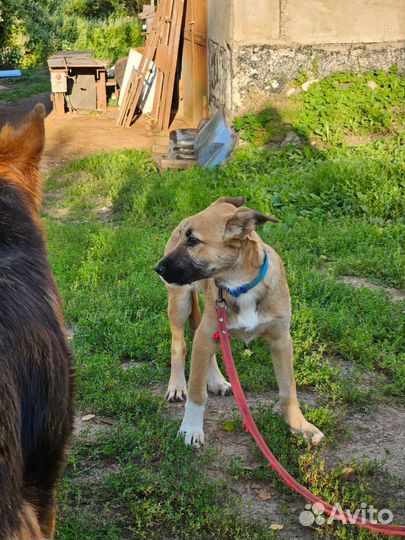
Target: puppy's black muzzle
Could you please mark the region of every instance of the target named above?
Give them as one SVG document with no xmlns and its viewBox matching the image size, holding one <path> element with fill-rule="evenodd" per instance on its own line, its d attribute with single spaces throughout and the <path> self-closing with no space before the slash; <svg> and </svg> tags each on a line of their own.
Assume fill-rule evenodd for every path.
<svg viewBox="0 0 405 540">
<path fill-rule="evenodd" d="M 201 265 L 197 264 L 191 259 L 189 257 L 176 254 L 172 255 L 170 254 L 164 258 L 156 265 L 155 270 L 167 283 L 171 284 L 182 285 L 191 284 L 191 283 L 208 277 L 206 265 L 202 264 Z"/>
</svg>

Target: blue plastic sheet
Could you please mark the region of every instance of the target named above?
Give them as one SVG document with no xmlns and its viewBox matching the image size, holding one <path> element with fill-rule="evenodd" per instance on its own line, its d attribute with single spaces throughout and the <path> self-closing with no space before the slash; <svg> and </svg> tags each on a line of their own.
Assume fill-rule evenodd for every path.
<svg viewBox="0 0 405 540">
<path fill-rule="evenodd" d="M 4 70 L 0 71 L 0 78 L 13 77 L 20 77 L 22 74 L 23 73 L 19 70 Z"/>
</svg>

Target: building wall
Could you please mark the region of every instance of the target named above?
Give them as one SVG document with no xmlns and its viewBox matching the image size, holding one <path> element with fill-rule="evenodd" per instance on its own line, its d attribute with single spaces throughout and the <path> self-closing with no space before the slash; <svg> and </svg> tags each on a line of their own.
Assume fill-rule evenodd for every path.
<svg viewBox="0 0 405 540">
<path fill-rule="evenodd" d="M 209 75 L 210 102 L 212 110 L 223 104 L 229 116 L 238 111 L 247 93 L 253 90 L 273 90 L 283 80 L 294 77 L 305 71 L 322 77 L 334 71 L 353 70 L 363 70 L 377 68 L 386 69 L 396 64 L 401 70 L 405 70 L 405 0 L 209 0 L 208 38 L 210 55 Z"/>
</svg>

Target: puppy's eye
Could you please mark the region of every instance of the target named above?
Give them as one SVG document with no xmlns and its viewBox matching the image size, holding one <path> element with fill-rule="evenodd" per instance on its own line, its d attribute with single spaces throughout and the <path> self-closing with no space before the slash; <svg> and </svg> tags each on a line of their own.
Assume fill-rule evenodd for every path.
<svg viewBox="0 0 405 540">
<path fill-rule="evenodd" d="M 191 236 L 190 235 L 187 239 L 187 246 L 193 247 L 194 246 L 198 245 L 200 242 L 200 240 L 195 237 Z"/>
</svg>

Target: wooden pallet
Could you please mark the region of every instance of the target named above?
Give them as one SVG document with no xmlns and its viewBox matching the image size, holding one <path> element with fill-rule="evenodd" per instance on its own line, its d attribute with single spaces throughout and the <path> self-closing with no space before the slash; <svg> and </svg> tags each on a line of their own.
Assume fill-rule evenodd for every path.
<svg viewBox="0 0 405 540">
<path fill-rule="evenodd" d="M 163 130 L 169 127 L 180 40 L 183 19 L 185 0 L 162 0 L 157 10 L 153 27 L 147 38 L 144 51 L 138 69 L 132 71 L 126 90 L 117 122 L 118 126 L 130 127 L 134 119 L 146 78 L 150 70 L 153 61 L 155 61 L 157 71 L 154 102 L 152 116 L 156 129 Z"/>
<path fill-rule="evenodd" d="M 124 98 L 122 102 L 119 117 L 118 115 L 117 125 L 120 126 L 130 127 L 133 120 L 139 102 L 146 78 L 150 70 L 152 62 L 155 56 L 161 33 L 163 29 L 162 23 L 165 15 L 166 4 L 172 0 L 162 0 L 157 11 L 153 27 L 147 38 L 141 60 L 138 69 L 133 69 L 127 85 Z"/>
<path fill-rule="evenodd" d="M 157 130 L 165 130 L 169 127 L 177 65 L 180 39 L 184 10 L 185 0 L 173 0 L 167 7 L 167 25 L 163 37 L 162 42 L 158 48 L 156 55 L 156 61 L 157 77 L 155 90 L 154 103 L 152 114 L 152 119 Z"/>
</svg>

